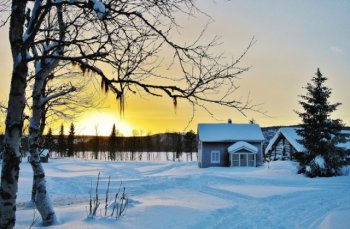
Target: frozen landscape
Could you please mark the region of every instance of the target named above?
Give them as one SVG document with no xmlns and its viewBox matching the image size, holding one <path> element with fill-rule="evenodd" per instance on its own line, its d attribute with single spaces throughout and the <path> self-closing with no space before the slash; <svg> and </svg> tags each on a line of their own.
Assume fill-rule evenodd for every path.
<svg viewBox="0 0 350 229">
<path fill-rule="evenodd" d="M 49 163 L 44 163 L 47 179 L 47 185 L 59 219 L 59 224 L 47 228 L 134 228 L 253 228 L 348 228 L 350 221 L 350 175 L 338 177 L 310 179 L 296 173 L 296 164 L 289 161 L 279 161 L 255 168 L 213 168 L 199 169 L 196 162 L 122 162 L 100 161 L 67 158 L 65 159 L 50 159 Z M 87 219 L 91 181 L 95 184 L 98 172 L 102 172 L 99 190 L 101 201 L 101 209 L 103 209 L 108 176 L 111 176 L 110 196 L 115 195 L 122 180 L 130 200 L 126 215 L 118 220 L 102 216 L 99 211 L 95 219 Z M 23 161 L 21 165 L 19 186 L 16 228 L 29 228 L 33 221 L 34 210 L 28 206 L 31 194 L 32 172 L 29 162 Z M 40 220 L 37 220 L 31 228 L 41 228 Z"/>
</svg>

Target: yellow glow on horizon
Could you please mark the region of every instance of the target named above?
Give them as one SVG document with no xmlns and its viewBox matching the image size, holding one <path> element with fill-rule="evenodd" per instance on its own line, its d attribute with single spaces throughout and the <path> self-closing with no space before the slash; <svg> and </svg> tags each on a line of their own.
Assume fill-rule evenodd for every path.
<svg viewBox="0 0 350 229">
<path fill-rule="evenodd" d="M 80 119 L 76 128 L 77 129 L 76 134 L 79 135 L 96 135 L 96 133 L 100 136 L 108 136 L 111 134 L 113 125 L 114 123 L 116 126 L 116 130 L 118 130 L 124 136 L 131 136 L 132 132 L 132 128 L 130 124 L 125 121 L 120 120 L 117 116 L 106 112 L 104 113 L 94 112 L 96 113 L 90 113 Z"/>
</svg>

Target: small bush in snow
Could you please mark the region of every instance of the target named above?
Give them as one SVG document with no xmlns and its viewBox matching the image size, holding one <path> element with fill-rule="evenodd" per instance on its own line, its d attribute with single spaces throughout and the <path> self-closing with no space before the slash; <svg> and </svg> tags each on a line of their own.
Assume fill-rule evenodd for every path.
<svg viewBox="0 0 350 229">
<path fill-rule="evenodd" d="M 105 203 L 104 208 L 103 210 L 99 207 L 101 206 L 99 195 L 100 171 L 98 175 L 95 188 L 95 197 L 92 197 L 92 184 L 91 187 L 90 192 L 89 209 L 88 218 L 92 218 L 96 216 L 99 208 L 100 208 L 100 213 L 102 216 L 102 211 L 105 211 L 104 212 L 103 216 L 108 217 L 114 218 L 117 220 L 121 217 L 125 215 L 128 206 L 129 200 L 126 192 L 126 188 L 122 186 L 122 182 L 120 182 L 120 185 L 118 190 L 114 196 L 113 200 L 110 202 L 109 196 L 110 182 L 110 177 L 108 177 L 108 182 L 105 197 Z"/>
</svg>

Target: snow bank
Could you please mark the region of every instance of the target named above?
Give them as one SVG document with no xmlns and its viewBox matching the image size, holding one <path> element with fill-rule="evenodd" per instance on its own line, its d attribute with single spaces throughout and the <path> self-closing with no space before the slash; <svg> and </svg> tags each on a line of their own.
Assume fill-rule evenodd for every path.
<svg viewBox="0 0 350 229">
<path fill-rule="evenodd" d="M 275 196 L 284 195 L 296 192 L 301 192 L 306 191 L 315 190 L 315 188 L 311 188 L 289 187 L 283 186 L 257 185 L 221 185 L 214 187 L 220 190 L 223 190 L 248 196 L 255 198 L 265 198 Z"/>
<path fill-rule="evenodd" d="M 302 228 L 346 228 L 350 223 L 350 176 L 311 179 L 296 173 L 296 164 L 289 161 L 278 161 L 256 168 L 217 168 L 199 169 L 196 162 L 187 163 L 171 162 L 121 162 L 71 159 L 53 159 L 43 165 L 46 171 L 47 187 L 55 207 L 60 223 L 47 229 L 83 228 L 88 229 L 100 228 L 104 229 L 121 228 L 150 228 L 154 229 L 173 228 Z M 110 194 L 111 198 L 118 189 L 122 180 L 131 202 L 125 216 L 118 220 L 98 214 L 94 220 L 87 220 L 87 212 L 91 187 L 91 182 L 96 182 L 97 172 L 101 172 L 99 191 L 102 206 L 104 206 L 104 200 L 108 181 L 107 177 L 111 175 Z M 33 209 L 27 205 L 31 195 L 32 173 L 29 162 L 22 161 L 20 171 L 16 229 L 29 228 L 33 218 Z M 42 228 L 38 220 L 32 228 Z"/>
<path fill-rule="evenodd" d="M 349 219 L 350 213 L 350 209 L 338 209 L 340 210 L 336 210 L 332 211 L 328 214 L 327 215 L 318 227 L 320 229 L 333 229 L 331 228 L 338 229 L 348 229 L 350 220 Z"/>
<path fill-rule="evenodd" d="M 233 207 L 234 205 L 233 201 L 229 201 L 214 196 L 199 192 L 186 189 L 179 189 L 176 188 L 172 189 L 166 189 L 158 191 L 155 191 L 143 196 L 134 199 L 141 202 L 143 206 L 147 207 L 152 206 L 166 206 L 169 208 L 175 207 L 173 206 L 184 208 L 189 208 L 193 209 L 197 211 L 210 211 L 217 210 L 223 208 Z M 217 203 L 214 205 L 207 205 L 208 202 L 213 203 Z"/>
</svg>

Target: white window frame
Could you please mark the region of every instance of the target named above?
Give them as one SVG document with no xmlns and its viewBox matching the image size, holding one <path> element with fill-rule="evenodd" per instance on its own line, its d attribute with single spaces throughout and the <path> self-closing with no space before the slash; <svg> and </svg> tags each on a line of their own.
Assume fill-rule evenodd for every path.
<svg viewBox="0 0 350 229">
<path fill-rule="evenodd" d="M 212 150 L 211 153 L 211 163 L 220 163 L 220 151 L 218 150 Z"/>
</svg>

